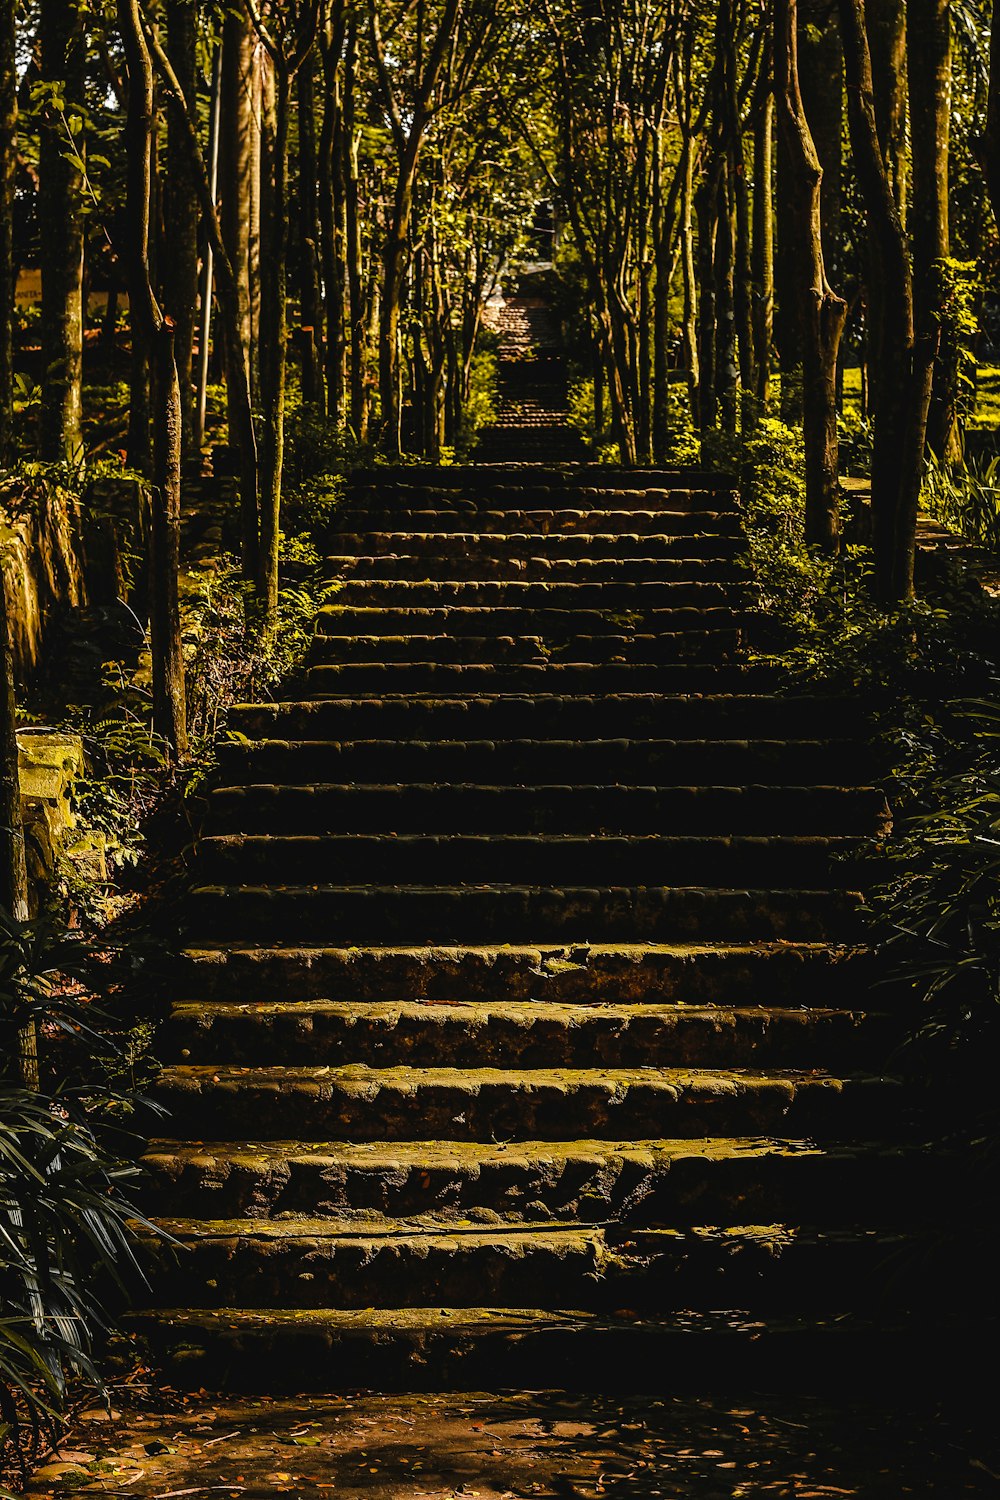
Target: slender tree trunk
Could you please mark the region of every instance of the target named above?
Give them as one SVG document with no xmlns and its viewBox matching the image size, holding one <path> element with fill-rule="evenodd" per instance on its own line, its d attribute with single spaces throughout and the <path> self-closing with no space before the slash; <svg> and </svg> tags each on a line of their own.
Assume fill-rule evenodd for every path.
<svg viewBox="0 0 1000 1500">
<path fill-rule="evenodd" d="M 220 148 L 220 178 L 222 185 L 220 220 L 225 250 L 233 272 L 238 300 L 239 356 L 250 373 L 253 364 L 250 289 L 251 160 L 256 134 L 252 113 L 256 38 L 249 21 L 235 9 L 228 9 L 223 29 Z M 227 382 L 231 442 L 239 431 L 239 420 L 232 403 L 239 396 Z M 230 366 L 236 356 L 236 351 L 229 351 Z"/>
<path fill-rule="evenodd" d="M 325 408 L 323 369 L 321 354 L 323 335 L 323 314 L 320 290 L 319 263 L 320 230 L 315 119 L 314 55 L 310 52 L 303 61 L 296 77 L 298 108 L 298 196 L 300 333 L 302 365 L 302 397 L 307 404 Z"/>
<path fill-rule="evenodd" d="M 41 79 L 65 85 L 65 108 L 46 105 L 40 124 L 38 213 L 40 237 L 42 366 L 41 455 L 46 461 L 78 463 L 82 457 L 82 383 L 84 223 L 82 209 L 82 174 L 75 152 L 83 149 L 81 136 L 69 136 L 71 120 L 81 118 L 74 108 L 83 102 L 85 49 L 83 26 L 83 0 L 41 0 L 39 27 Z"/>
<path fill-rule="evenodd" d="M 126 169 L 125 245 L 122 258 L 127 268 L 132 329 L 142 328 L 146 345 L 154 351 L 154 461 L 150 523 L 150 623 L 153 690 L 153 726 L 175 755 L 183 755 L 187 748 L 184 676 L 178 597 L 181 437 L 180 392 L 173 346 L 173 328 L 158 306 L 149 275 L 149 223 L 154 121 L 153 66 L 143 30 L 139 0 L 118 0 L 118 16 L 129 81 L 128 107 L 125 125 Z"/>
<path fill-rule="evenodd" d="M 731 169 L 731 162 L 727 159 L 724 163 L 719 195 L 719 212 L 715 248 L 716 326 L 715 366 L 718 406 L 722 431 L 731 436 L 736 434 L 738 379 L 735 308 L 735 260 L 736 220 Z"/>
<path fill-rule="evenodd" d="M 16 730 L 17 718 L 15 682 L 3 564 L 0 559 L 0 906 L 19 923 L 29 918 L 27 869 L 20 792 Z M 18 1033 L 18 1069 L 21 1087 L 36 1091 L 39 1086 L 37 1028 L 32 1020 Z"/>
<path fill-rule="evenodd" d="M 345 225 L 350 333 L 350 424 L 355 437 L 359 443 L 367 443 L 369 419 L 368 344 L 368 313 L 364 275 L 363 236 L 360 207 L 359 142 L 355 122 L 355 113 L 359 68 L 359 41 L 356 15 L 353 9 L 349 15 L 344 70 L 344 119 L 342 145 L 346 183 Z"/>
<path fill-rule="evenodd" d="M 928 427 L 928 445 L 940 460 L 951 462 L 961 458 L 961 441 L 957 413 L 959 347 L 956 330 L 940 326 L 945 282 L 941 262 L 949 256 L 949 148 L 951 89 L 951 0 L 909 0 L 907 56 L 912 167 L 912 203 L 910 221 L 913 255 L 915 324 L 919 337 L 932 340 L 940 327 L 941 339 L 935 364 Z"/>
<path fill-rule="evenodd" d="M 339 427 L 344 425 L 346 416 L 347 354 L 346 177 L 347 144 L 345 134 L 343 75 L 345 65 L 342 58 L 344 37 L 342 15 L 340 23 L 322 40 L 324 103 L 319 152 L 319 221 L 326 308 L 326 407 L 328 416 Z"/>
<path fill-rule="evenodd" d="M 286 297 L 288 215 L 286 194 L 289 79 L 284 65 L 275 67 L 273 107 L 265 112 L 263 128 L 264 150 L 262 177 L 264 197 L 262 220 L 264 238 L 261 266 L 261 390 L 263 410 L 261 460 L 260 549 L 259 595 L 267 631 L 273 630 L 277 616 L 279 530 L 284 441 L 287 359 Z"/>
<path fill-rule="evenodd" d="M 188 112 L 181 89 L 167 56 L 153 35 L 151 44 L 167 103 L 184 127 L 181 137 L 197 187 L 201 209 L 213 255 L 224 336 L 231 441 L 235 442 L 240 464 L 240 485 L 243 576 L 254 585 L 258 576 L 259 532 L 258 507 L 258 459 L 256 434 L 252 411 L 247 351 L 244 341 L 246 304 L 235 269 L 229 256 L 208 170 L 204 166 L 196 125 Z"/>
<path fill-rule="evenodd" d="M 996 223 L 1000 225 L 1000 26 L 993 25 L 991 29 L 988 90 L 986 124 L 981 145 L 983 165 L 988 194 Z"/>
<path fill-rule="evenodd" d="M 843 51 L 839 27 L 831 13 L 830 0 L 799 0 L 798 39 L 801 95 L 806 104 L 809 128 L 822 175 L 820 206 L 823 257 L 828 278 L 835 286 L 841 282 L 843 177 L 843 134 L 844 100 Z"/>
<path fill-rule="evenodd" d="M 700 362 L 699 358 L 698 299 L 694 250 L 694 156 L 690 134 L 686 131 L 682 134 L 681 241 L 681 258 L 683 297 L 682 334 L 685 357 L 690 414 L 693 424 L 699 421 Z"/>
<path fill-rule="evenodd" d="M 16 0 L 0 0 L 0 467 L 9 463 L 13 447 L 14 425 L 13 395 L 15 326 L 14 305 L 16 269 L 13 228 L 14 182 L 18 151 L 18 92 L 16 27 L 18 6 Z"/>
<path fill-rule="evenodd" d="M 784 137 L 792 191 L 788 224 L 792 249 L 799 276 L 798 295 L 803 366 L 803 412 L 806 472 L 805 540 L 833 552 L 839 545 L 838 455 L 836 378 L 839 344 L 846 317 L 846 303 L 832 291 L 826 278 L 821 231 L 821 196 L 822 170 L 807 120 L 799 85 L 797 0 L 776 0 L 774 19 L 774 78 L 780 128 Z"/>
<path fill-rule="evenodd" d="M 717 296 L 716 289 L 716 239 L 718 219 L 719 174 L 714 162 L 709 167 L 695 195 L 698 225 L 698 340 L 699 398 L 697 418 L 703 442 L 708 431 L 715 426 L 717 410 L 716 351 Z"/>
<path fill-rule="evenodd" d="M 769 86 L 761 101 L 754 132 L 754 173 L 752 263 L 755 365 L 754 388 L 759 414 L 767 414 L 770 396 L 770 364 L 774 310 L 774 257 L 773 172 L 773 134 L 774 98 Z"/>
<path fill-rule="evenodd" d="M 872 486 L 873 526 L 877 593 L 886 602 L 907 598 L 912 593 L 917 509 L 922 473 L 934 354 L 934 343 L 915 340 L 912 276 L 908 245 L 880 143 L 874 104 L 875 93 L 863 0 L 840 0 L 847 84 L 848 113 L 855 166 L 868 221 L 880 315 L 871 353 L 871 369 L 879 371 L 879 389 L 876 401 Z"/>
<path fill-rule="evenodd" d="M 774 325 L 780 372 L 779 406 L 781 420 L 791 426 L 802 419 L 802 352 L 798 302 L 799 277 L 795 259 L 793 231 L 787 215 L 779 213 L 775 222 L 775 246 L 774 263 L 775 297 Z M 789 155 L 787 134 L 779 128 L 776 134 L 776 200 L 779 205 L 788 204 L 795 190 L 795 169 Z"/>
<path fill-rule="evenodd" d="M 185 152 L 178 136 L 179 126 L 175 118 L 167 118 L 167 149 L 169 165 L 165 183 L 165 219 L 168 235 L 167 252 L 162 259 L 163 302 L 174 323 L 174 346 L 180 390 L 184 454 L 192 453 L 195 428 L 195 392 L 193 353 L 198 304 L 199 257 L 198 237 L 200 214 L 196 189 Z M 168 50 L 190 114 L 197 115 L 197 19 L 196 0 L 170 0 L 166 8 Z"/>
</svg>

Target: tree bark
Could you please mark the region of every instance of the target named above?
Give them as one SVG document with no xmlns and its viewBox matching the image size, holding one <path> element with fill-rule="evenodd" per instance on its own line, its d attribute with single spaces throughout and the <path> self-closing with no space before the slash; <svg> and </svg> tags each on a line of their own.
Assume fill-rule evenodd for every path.
<svg viewBox="0 0 1000 1500">
<path fill-rule="evenodd" d="M 754 159 L 752 269 L 755 368 L 754 389 L 759 415 L 766 415 L 770 397 L 770 364 L 774 310 L 774 233 L 773 210 L 773 136 L 774 100 L 770 84 L 762 98 L 754 130 Z"/>
<path fill-rule="evenodd" d="M 298 223 L 300 331 L 302 367 L 302 397 L 306 404 L 325 409 L 324 379 L 321 353 L 323 338 L 323 311 L 320 291 L 319 262 L 320 231 L 315 116 L 314 58 L 310 52 L 303 62 L 296 78 L 298 135 Z"/>
<path fill-rule="evenodd" d="M 152 62 L 143 31 L 139 0 L 118 0 L 118 16 L 129 81 L 128 106 L 125 125 L 126 169 L 125 241 L 122 257 L 127 273 L 133 334 L 141 327 L 146 345 L 153 351 L 154 387 L 154 467 L 151 499 L 149 588 L 153 703 L 153 727 L 176 757 L 185 754 L 187 746 L 183 659 L 180 632 L 178 586 L 181 440 L 180 392 L 173 347 L 173 329 L 157 303 L 149 275 L 149 223 L 154 114 Z"/>
<path fill-rule="evenodd" d="M 12 453 L 14 430 L 13 390 L 15 325 L 14 304 L 16 270 L 13 227 L 14 183 L 18 152 L 17 0 L 0 0 L 0 467 L 9 463 Z"/>
<path fill-rule="evenodd" d="M 846 303 L 830 288 L 825 271 L 821 223 L 822 169 L 805 112 L 799 83 L 797 0 L 776 0 L 774 18 L 774 77 L 779 123 L 786 146 L 791 192 L 788 226 L 796 270 L 803 367 L 803 415 L 806 471 L 805 540 L 831 553 L 839 546 L 838 453 L 836 378 L 839 344 L 846 317 Z"/>
<path fill-rule="evenodd" d="M 81 170 L 72 150 L 68 123 L 84 94 L 84 65 L 83 0 L 41 0 L 39 28 L 41 81 L 64 86 L 64 103 L 47 102 L 39 126 L 39 184 L 38 203 L 42 289 L 41 304 L 41 345 L 43 373 L 40 437 L 41 456 L 45 461 L 79 463 L 83 457 L 82 418 L 83 288 L 84 232 Z"/>
<path fill-rule="evenodd" d="M 199 257 L 198 237 L 200 216 L 197 192 L 179 134 L 180 127 L 175 117 L 167 117 L 167 150 L 170 170 L 165 174 L 165 220 L 168 236 L 167 252 L 162 259 L 163 302 L 174 323 L 174 346 L 180 390 L 184 454 L 192 452 L 195 427 L 195 384 L 193 376 L 193 353 L 198 304 Z M 197 21 L 196 0 L 169 0 L 166 10 L 168 49 L 190 113 L 197 116 Z"/>
<path fill-rule="evenodd" d="M 220 146 L 220 177 L 223 187 L 219 220 L 226 254 L 232 269 L 238 305 L 239 351 L 227 349 L 227 364 L 231 369 L 237 358 L 245 365 L 252 389 L 251 373 L 254 361 L 250 290 L 250 242 L 252 155 L 256 145 L 256 130 L 252 111 L 254 86 L 256 37 L 249 20 L 230 7 L 223 26 Z M 228 415 L 231 438 L 239 441 L 240 419 L 233 402 L 240 399 L 239 389 L 227 380 Z M 247 568 L 247 540 L 244 528 L 244 574 Z M 234 329 L 226 329 L 227 341 L 231 340 Z M 254 535 L 257 529 L 255 500 Z"/>
<path fill-rule="evenodd" d="M 940 331 L 940 342 L 935 363 L 928 426 L 928 444 L 939 460 L 954 461 L 962 456 L 957 411 L 959 347 L 956 330 L 941 326 L 945 283 L 941 262 L 949 256 L 949 150 L 951 90 L 951 0 L 909 0 L 907 57 L 912 169 L 912 202 L 910 219 L 914 282 L 914 316 L 918 336 L 933 340 Z"/>
<path fill-rule="evenodd" d="M 912 274 L 909 251 L 887 165 L 879 140 L 871 59 L 863 0 L 840 0 L 850 132 L 858 181 L 868 220 L 873 269 L 873 293 L 877 292 L 880 316 L 873 337 L 870 366 L 879 372 L 879 394 L 876 402 L 872 480 L 873 535 L 877 594 L 885 603 L 903 599 L 912 594 L 917 508 L 922 473 L 934 354 L 933 342 L 915 340 Z"/>
<path fill-rule="evenodd" d="M 291 79 L 284 57 L 273 58 L 273 86 L 263 118 L 262 199 L 260 384 L 262 408 L 260 495 L 260 544 L 258 593 L 264 629 L 272 632 L 277 622 L 279 538 L 287 375 L 287 276 L 288 200 L 287 195 L 288 117 Z"/>
</svg>

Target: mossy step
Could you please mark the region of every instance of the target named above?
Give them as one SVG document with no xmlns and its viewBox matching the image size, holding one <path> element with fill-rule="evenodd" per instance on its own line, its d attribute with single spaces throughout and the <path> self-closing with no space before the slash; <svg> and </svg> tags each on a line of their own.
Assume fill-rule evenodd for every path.
<svg viewBox="0 0 1000 1500">
<path fill-rule="evenodd" d="M 433 1306 L 523 1306 L 532 1298 L 549 1307 L 564 1305 L 611 1312 L 624 1308 L 661 1312 L 731 1306 L 800 1312 L 842 1306 L 871 1312 L 921 1299 L 914 1260 L 928 1249 L 924 1237 L 871 1228 L 824 1230 L 780 1225 L 703 1227 L 686 1230 L 633 1230 L 626 1224 L 597 1225 L 533 1224 L 502 1218 L 488 1225 L 460 1219 L 391 1220 L 373 1217 L 344 1220 L 288 1217 L 275 1221 L 166 1219 L 157 1222 L 174 1244 L 143 1236 L 143 1255 L 159 1303 L 204 1308 L 224 1306 L 362 1309 Z M 897 1274 L 904 1256 L 912 1274 Z"/>
<path fill-rule="evenodd" d="M 565 946 L 271 947 L 231 944 L 186 949 L 180 957 L 176 982 L 186 996 L 207 999 L 285 1000 L 349 996 L 355 1001 L 376 1001 L 392 995 L 405 1000 L 523 1001 L 632 1003 L 787 1004 L 837 1005 L 848 993 L 853 1001 L 865 1000 L 872 978 L 872 956 L 866 949 L 833 947 L 826 944 L 781 942 L 749 944 L 578 944 Z"/>
<path fill-rule="evenodd" d="M 625 626 L 639 634 L 688 634 L 729 633 L 739 629 L 742 613 L 730 607 L 680 608 L 645 607 L 626 610 L 624 606 L 605 610 L 584 607 L 476 605 L 407 606 L 336 604 L 323 607 L 316 619 L 317 632 L 322 636 L 434 634 L 561 637 L 580 635 L 622 634 Z"/>
<path fill-rule="evenodd" d="M 840 835 L 695 835 L 560 833 L 383 833 L 377 824 L 361 833 L 315 834 L 219 834 L 202 837 L 193 850 L 192 863 L 198 879 L 213 880 L 328 882 L 347 876 L 355 883 L 424 884 L 438 881 L 455 886 L 518 882 L 530 874 L 532 881 L 684 886 L 705 885 L 730 886 L 747 882 L 817 888 L 857 885 L 859 869 L 854 859 L 860 841 Z"/>
<path fill-rule="evenodd" d="M 675 1393 L 766 1388 L 882 1392 L 887 1388 L 924 1391 L 943 1368 L 968 1363 L 971 1330 L 964 1325 L 943 1328 L 923 1315 L 897 1325 L 880 1318 L 862 1319 L 833 1308 L 824 1316 L 766 1316 L 737 1311 L 633 1317 L 540 1309 L 431 1307 L 416 1309 L 315 1310 L 226 1308 L 213 1311 L 166 1310 L 131 1316 L 128 1325 L 148 1340 L 170 1383 L 213 1389 L 226 1388 L 265 1391 L 359 1389 L 482 1390 L 486 1389 L 637 1390 L 663 1392 L 665 1384 Z"/>
<path fill-rule="evenodd" d="M 652 531 L 640 532 L 624 528 L 613 533 L 575 532 L 545 533 L 509 528 L 495 531 L 469 529 L 450 535 L 437 531 L 405 530 L 394 517 L 392 529 L 342 530 L 332 533 L 327 542 L 333 554 L 374 556 L 386 554 L 436 558 L 493 556 L 503 559 L 542 556 L 560 560 L 587 557 L 604 560 L 646 558 L 693 560 L 737 559 L 747 550 L 743 536 L 691 533 L 678 535 Z"/>
<path fill-rule="evenodd" d="M 586 462 L 555 466 L 509 462 L 484 463 L 478 459 L 475 463 L 435 465 L 388 465 L 356 470 L 349 476 L 348 493 L 372 503 L 379 495 L 392 496 L 409 487 L 419 490 L 428 488 L 474 500 L 500 487 L 519 493 L 551 489 L 598 495 L 610 488 L 625 487 L 647 493 L 651 491 L 680 491 L 699 497 L 717 491 L 730 494 L 737 488 L 733 475 L 720 470 L 673 466 L 620 466 Z"/>
<path fill-rule="evenodd" d="M 959 1208 L 967 1183 L 966 1165 L 956 1156 L 876 1143 L 818 1145 L 814 1140 L 747 1138 L 477 1142 L 431 1141 L 366 1144 L 294 1140 L 261 1142 L 257 1137 L 241 1142 L 163 1140 L 150 1142 L 142 1162 L 148 1179 L 142 1202 L 149 1212 L 209 1217 L 333 1216 L 373 1212 L 394 1217 L 434 1213 L 463 1214 L 490 1226 L 497 1216 L 594 1222 L 627 1217 L 630 1227 L 689 1227 L 703 1224 L 787 1221 L 832 1227 L 865 1222 L 896 1226 L 930 1223 Z"/>
<path fill-rule="evenodd" d="M 503 832 L 536 831 L 623 833 L 810 834 L 832 829 L 843 835 L 874 835 L 888 832 L 889 812 L 885 795 L 879 788 L 766 785 L 733 786 L 513 785 L 494 786 L 459 782 L 370 784 L 352 782 L 273 785 L 254 783 L 216 788 L 210 793 L 207 826 L 212 833 L 249 832 L 279 834 L 353 832 L 385 826 L 396 832 Z"/>
<path fill-rule="evenodd" d="M 740 636 L 734 631 L 689 631 L 658 634 L 638 633 L 565 634 L 561 635 L 429 634 L 317 636 L 310 651 L 309 693 L 334 681 L 341 692 L 347 684 L 353 692 L 362 673 L 342 668 L 369 665 L 373 681 L 380 671 L 393 691 L 443 692 L 442 684 L 453 678 L 462 689 L 472 682 L 474 689 L 509 690 L 509 683 L 520 675 L 510 668 L 526 664 L 530 671 L 521 675 L 522 691 L 537 683 L 543 691 L 580 685 L 592 693 L 597 685 L 611 692 L 636 685 L 648 691 L 650 686 L 640 674 L 619 672 L 620 665 L 647 664 L 669 668 L 692 659 L 722 661 L 736 654 Z M 502 666 L 496 680 L 489 676 L 484 667 Z M 452 669 L 474 664 L 474 671 L 464 675 Z M 610 664 L 615 670 L 597 671 L 593 668 Z M 437 669 L 442 662 L 448 670 Z"/>
<path fill-rule="evenodd" d="M 188 942 L 196 935 L 238 940 L 253 932 L 257 941 L 352 943 L 569 943 L 654 940 L 660 942 L 857 941 L 862 934 L 860 893 L 837 890 L 632 886 L 443 885 L 233 884 L 196 886 L 187 894 L 186 915 Z"/>
<path fill-rule="evenodd" d="M 153 1097 L 167 1110 L 174 1129 L 193 1137 L 238 1140 L 247 1135 L 364 1141 L 421 1140 L 563 1140 L 584 1136 L 637 1138 L 787 1133 L 839 1140 L 866 1139 L 873 1128 L 890 1127 L 897 1132 L 906 1122 L 906 1095 L 899 1081 L 875 1075 L 840 1076 L 813 1071 L 747 1069 L 619 1068 L 370 1068 L 360 1064 L 338 1067 L 236 1067 L 210 1064 L 169 1066 L 158 1076 Z"/>
<path fill-rule="evenodd" d="M 615 557 L 505 555 L 496 550 L 465 550 L 441 557 L 430 552 L 411 554 L 404 549 L 399 553 L 329 555 L 325 560 L 328 576 L 353 580 L 410 580 L 421 582 L 459 578 L 472 582 L 611 583 L 619 585 L 643 582 L 660 582 L 681 585 L 714 584 L 740 588 L 746 585 L 746 575 L 729 559 L 665 557 Z"/>
<path fill-rule="evenodd" d="M 627 611 L 630 615 L 650 609 L 693 610 L 731 605 L 745 591 L 737 580 L 723 582 L 651 580 L 576 581 L 476 580 L 463 579 L 413 580 L 392 577 L 375 579 L 346 579 L 336 593 L 331 606 L 325 606 L 318 615 L 317 626 L 322 632 L 330 607 L 405 605 L 409 607 L 516 607 L 522 609 L 595 609 L 601 611 Z"/>
<path fill-rule="evenodd" d="M 740 1065 L 831 1068 L 883 1065 L 900 1029 L 887 1015 L 845 1009 L 770 1007 L 736 1008 L 682 1004 L 633 1003 L 530 1001 L 471 1001 L 453 997 L 439 1002 L 386 999 L 374 1001 L 291 998 L 285 1001 L 183 1001 L 174 1003 L 158 1055 L 201 1063 L 261 1064 L 280 1058 L 285 1065 L 359 1063 L 375 1067 L 414 1066 L 479 1066 L 485 1058 L 498 1067 L 736 1067 Z"/>
<path fill-rule="evenodd" d="M 365 516 L 375 535 L 383 521 L 391 521 L 392 527 L 400 532 L 457 536 L 489 534 L 599 534 L 604 535 L 737 537 L 741 532 L 742 520 L 735 510 L 698 510 L 583 508 L 547 504 L 543 502 L 530 508 L 488 509 L 474 506 L 467 509 L 397 506 Z"/>
</svg>

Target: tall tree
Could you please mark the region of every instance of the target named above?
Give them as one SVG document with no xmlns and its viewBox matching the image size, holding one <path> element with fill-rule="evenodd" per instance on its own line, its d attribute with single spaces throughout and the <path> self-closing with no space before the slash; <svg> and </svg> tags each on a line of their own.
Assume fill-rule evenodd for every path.
<svg viewBox="0 0 1000 1500">
<path fill-rule="evenodd" d="M 83 135 L 86 40 L 84 29 L 85 0 L 41 0 L 39 16 L 39 86 L 41 101 L 38 205 L 42 288 L 41 301 L 41 348 L 44 377 L 42 385 L 40 440 L 41 457 L 49 461 L 78 463 L 82 456 L 83 272 L 84 264 L 83 171 Z"/>
<path fill-rule="evenodd" d="M 875 305 L 873 364 L 880 374 L 876 403 L 872 476 L 873 532 L 877 594 L 884 602 L 906 598 L 912 593 L 918 499 L 921 484 L 934 355 L 934 342 L 915 336 L 911 256 L 892 184 L 890 165 L 880 143 L 864 0 L 840 0 L 850 132 L 856 171 L 868 223 L 872 264 L 872 299 Z"/>
<path fill-rule="evenodd" d="M 193 377 L 193 352 L 198 303 L 199 254 L 198 239 L 200 217 L 197 190 L 180 136 L 181 127 L 175 116 L 167 116 L 167 157 L 169 164 L 164 187 L 164 219 L 168 229 L 168 250 L 162 261 L 163 301 L 171 310 L 175 328 L 175 351 L 179 383 L 185 453 L 191 450 L 195 424 L 195 385 Z M 197 0 L 168 0 L 166 11 L 168 50 L 190 111 L 196 110 L 198 83 L 197 50 Z"/>
<path fill-rule="evenodd" d="M 14 181 L 18 149 L 17 0 L 0 0 L 0 467 L 9 460 L 13 440 L 14 318 L 15 265 L 14 244 Z"/>
<path fill-rule="evenodd" d="M 803 376 L 803 414 L 806 466 L 805 540 L 832 552 L 839 544 L 838 449 L 836 383 L 838 351 L 847 311 L 845 302 L 830 287 L 825 270 L 821 214 L 822 169 L 805 112 L 799 83 L 797 0 L 776 0 L 774 15 L 774 81 L 780 127 L 785 140 L 792 187 L 789 228 L 795 255 Z"/>
<path fill-rule="evenodd" d="M 938 343 L 927 432 L 929 446 L 939 459 L 952 460 L 961 456 L 957 409 L 959 348 L 955 329 L 942 326 L 948 279 L 944 262 L 949 254 L 949 151 L 952 69 L 951 0 L 909 0 L 907 61 L 912 172 L 912 202 L 910 218 L 913 258 L 915 321 L 921 338 Z"/>
<path fill-rule="evenodd" d="M 141 329 L 150 352 L 153 387 L 153 470 L 150 498 L 149 536 L 150 628 L 153 687 L 153 726 L 176 756 L 187 750 L 184 668 L 178 595 L 181 456 L 181 402 L 174 348 L 174 326 L 161 310 L 152 287 L 149 263 L 150 198 L 154 119 L 153 67 L 143 28 L 139 0 L 118 0 L 118 18 L 128 73 L 129 92 L 125 131 L 127 162 L 124 259 L 127 270 L 132 331 Z"/>
</svg>

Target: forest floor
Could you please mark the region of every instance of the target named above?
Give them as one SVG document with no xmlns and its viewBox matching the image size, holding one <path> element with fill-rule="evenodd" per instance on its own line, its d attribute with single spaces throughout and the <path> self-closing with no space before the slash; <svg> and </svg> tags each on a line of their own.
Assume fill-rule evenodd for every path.
<svg viewBox="0 0 1000 1500">
<path fill-rule="evenodd" d="M 739 1497 L 858 1497 L 862 1500 L 896 1500 L 902 1496 L 995 1496 L 1000 1490 L 1000 1441 L 995 1430 L 990 1448 L 958 1419 L 931 1409 L 784 1397 L 654 1399 L 538 1393 L 434 1395 L 354 1395 L 247 1400 L 132 1386 L 121 1411 L 84 1413 L 54 1456 L 37 1471 L 28 1493 L 32 1497 L 117 1496 L 148 1500 L 217 1495 L 247 1500 L 280 1493 L 305 1498 L 333 1494 L 345 1500 L 526 1500 L 654 1497 L 735 1500 Z"/>
</svg>

